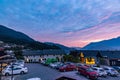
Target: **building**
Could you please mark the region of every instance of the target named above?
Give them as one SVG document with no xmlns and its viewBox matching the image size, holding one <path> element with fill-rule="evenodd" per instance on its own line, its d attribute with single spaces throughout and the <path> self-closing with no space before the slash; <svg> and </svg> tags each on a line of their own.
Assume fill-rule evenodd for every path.
<svg viewBox="0 0 120 80">
<path fill-rule="evenodd" d="M 107 65 L 116 66 L 120 66 L 120 51 L 104 51 L 90 50 L 81 50 L 77 52 L 79 53 L 83 53 L 85 58 L 90 58 L 88 57 L 94 58 L 95 62 L 98 63 L 96 62 L 101 61 L 99 63 L 102 65 Z M 97 60 L 96 54 L 97 55 L 99 51 L 100 55 L 101 53 L 102 59 Z"/>
<path fill-rule="evenodd" d="M 42 60 L 53 59 L 58 59 L 58 61 L 61 61 L 65 53 L 63 50 L 24 50 L 23 53 L 23 57 L 24 55 L 25 62 L 41 62 Z"/>
<path fill-rule="evenodd" d="M 80 55 L 80 62 L 83 63 L 87 64 L 88 65 L 94 65 L 95 63 L 95 58 L 94 60 L 93 56 L 84 56 L 83 52 L 81 52 Z"/>
</svg>

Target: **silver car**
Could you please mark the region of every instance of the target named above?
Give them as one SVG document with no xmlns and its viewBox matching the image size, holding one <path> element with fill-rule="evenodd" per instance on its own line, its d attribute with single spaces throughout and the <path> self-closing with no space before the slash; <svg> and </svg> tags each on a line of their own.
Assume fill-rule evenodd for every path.
<svg viewBox="0 0 120 80">
<path fill-rule="evenodd" d="M 98 67 L 92 67 L 92 69 L 96 72 L 97 72 L 100 77 L 106 77 L 107 76 L 107 72 L 102 68 Z"/>
</svg>

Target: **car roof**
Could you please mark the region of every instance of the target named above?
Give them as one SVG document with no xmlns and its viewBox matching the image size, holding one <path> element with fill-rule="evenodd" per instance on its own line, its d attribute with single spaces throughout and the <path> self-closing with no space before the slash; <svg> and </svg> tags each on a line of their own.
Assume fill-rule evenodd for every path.
<svg viewBox="0 0 120 80">
<path fill-rule="evenodd" d="M 85 68 L 86 69 L 90 67 L 86 66 L 81 66 L 81 68 Z"/>
<path fill-rule="evenodd" d="M 98 69 L 102 69 L 104 68 L 96 67 L 92 67 Z"/>
<path fill-rule="evenodd" d="M 113 69 L 115 68 L 109 67 L 105 67 L 103 68 Z"/>
</svg>

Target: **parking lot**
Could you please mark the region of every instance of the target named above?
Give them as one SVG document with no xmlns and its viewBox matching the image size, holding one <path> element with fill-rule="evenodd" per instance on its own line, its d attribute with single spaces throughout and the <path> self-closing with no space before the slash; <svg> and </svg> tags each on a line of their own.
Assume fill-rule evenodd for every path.
<svg viewBox="0 0 120 80">
<path fill-rule="evenodd" d="M 75 78 L 77 80 L 89 80 L 87 78 L 83 76 L 78 74 L 77 71 L 62 72 L 60 72 L 55 69 L 50 68 L 50 67 L 35 63 L 31 63 L 27 64 L 24 64 L 28 67 L 29 71 L 27 74 L 21 75 L 14 75 L 14 80 L 26 80 L 30 78 L 38 77 L 42 79 L 40 80 L 54 80 L 58 77 L 63 76 L 67 76 Z M 107 76 L 106 78 L 101 78 L 101 77 L 97 79 L 99 80 L 120 80 L 119 77 L 120 79 L 120 76 L 116 77 Z M 6 80 L 5 78 L 4 80 Z"/>
</svg>

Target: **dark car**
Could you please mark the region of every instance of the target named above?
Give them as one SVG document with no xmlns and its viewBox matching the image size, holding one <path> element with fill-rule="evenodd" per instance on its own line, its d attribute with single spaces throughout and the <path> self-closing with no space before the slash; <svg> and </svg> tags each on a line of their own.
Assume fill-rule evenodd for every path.
<svg viewBox="0 0 120 80">
<path fill-rule="evenodd" d="M 97 79 L 98 77 L 97 71 L 96 73 L 92 68 L 91 68 L 87 66 L 82 66 L 78 68 L 78 73 L 83 75 L 90 79 Z"/>
<path fill-rule="evenodd" d="M 72 64 L 68 64 L 70 65 L 64 65 L 59 68 L 59 71 L 65 72 L 66 71 L 71 71 L 76 70 L 76 66 Z"/>
<path fill-rule="evenodd" d="M 120 73 L 120 66 L 112 66 L 112 67 Z"/>
</svg>

